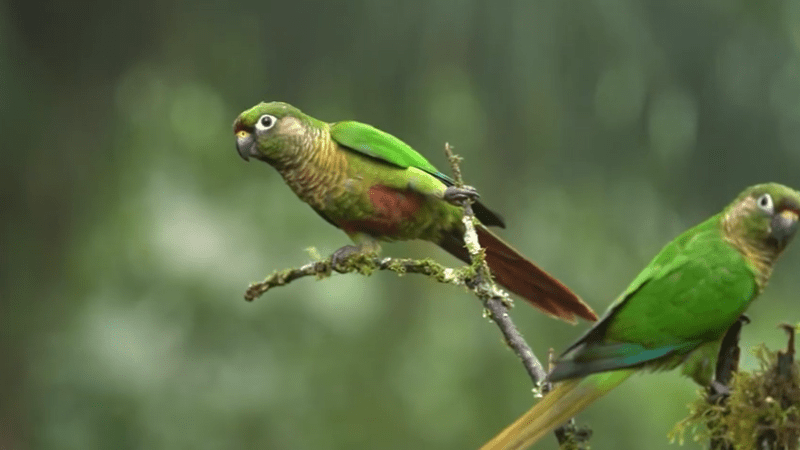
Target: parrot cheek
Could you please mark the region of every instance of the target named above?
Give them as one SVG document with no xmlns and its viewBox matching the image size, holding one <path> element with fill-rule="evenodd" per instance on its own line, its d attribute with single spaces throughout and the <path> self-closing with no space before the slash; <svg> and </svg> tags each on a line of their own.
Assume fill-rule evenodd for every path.
<svg viewBox="0 0 800 450">
<path fill-rule="evenodd" d="M 773 217 L 771 225 L 771 236 L 779 244 L 780 248 L 784 248 L 794 235 L 798 227 L 798 214 L 792 210 L 784 210 Z"/>
</svg>

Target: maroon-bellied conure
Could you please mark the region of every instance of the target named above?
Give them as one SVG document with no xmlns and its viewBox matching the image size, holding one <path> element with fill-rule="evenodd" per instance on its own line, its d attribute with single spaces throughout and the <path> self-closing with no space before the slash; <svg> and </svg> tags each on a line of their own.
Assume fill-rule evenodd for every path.
<svg viewBox="0 0 800 450">
<path fill-rule="evenodd" d="M 335 265 L 355 252 L 377 253 L 380 241 L 421 239 L 433 242 L 463 261 L 470 261 L 464 243 L 463 210 L 455 204 L 467 197 L 474 199 L 476 195 L 473 189 L 455 187 L 453 180 L 439 171 L 421 155 L 396 137 L 365 124 L 352 121 L 326 123 L 309 116 L 288 104 L 273 102 L 259 104 L 240 114 L 234 124 L 238 154 L 245 159 L 254 158 L 265 162 L 277 169 L 292 190 L 326 220 L 346 233 L 358 245 L 342 247 L 333 254 Z M 594 321 L 597 317 L 590 307 L 564 285 L 538 267 L 487 229 L 486 226 L 504 226 L 503 219 L 477 201 L 473 209 L 481 223 L 476 227 L 480 243 L 486 250 L 486 260 L 498 282 L 550 315 L 572 323 L 577 316 Z"/>
<path fill-rule="evenodd" d="M 672 369 L 683 363 L 683 372 L 705 387 L 710 382 L 722 338 L 765 287 L 771 275 L 774 263 L 797 231 L 800 211 L 800 193 L 783 185 L 771 183 L 749 187 L 721 212 L 685 232 L 663 248 L 610 307 L 601 320 L 564 352 L 549 375 L 549 380 L 556 383 L 554 389 L 533 407 L 484 446 L 482 450 L 514 450 L 526 448 L 615 387 L 635 372 Z"/>
</svg>

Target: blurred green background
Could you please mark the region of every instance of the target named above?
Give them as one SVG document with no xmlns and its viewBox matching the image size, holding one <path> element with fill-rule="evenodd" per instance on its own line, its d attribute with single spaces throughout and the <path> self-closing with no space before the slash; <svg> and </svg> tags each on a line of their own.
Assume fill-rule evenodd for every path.
<svg viewBox="0 0 800 450">
<path fill-rule="evenodd" d="M 257 161 L 246 164 L 235 153 L 231 123 L 239 112 L 262 100 L 286 101 L 323 120 L 358 119 L 394 133 L 444 168 L 443 143 L 449 141 L 464 158 L 464 176 L 510 224 L 502 235 L 602 311 L 668 240 L 723 207 L 746 185 L 770 180 L 800 186 L 800 3 L 791 0 L 747 1 L 544 0 L 503 2 L 442 0 L 393 2 L 383 0 L 283 2 L 150 0 L 88 1 L 0 2 L 0 125 L 4 142 L 0 178 L 3 189 L 0 288 L 0 449 L 343 449 L 476 449 L 532 403 L 529 379 L 475 299 L 463 290 L 415 276 L 336 276 L 325 281 L 301 280 L 248 304 L 241 298 L 246 286 L 274 270 L 306 263 L 310 245 L 326 255 L 349 240 L 294 197 L 273 169 Z M 682 416 L 697 387 L 674 372 L 634 378 L 578 417 L 593 428 L 596 449 L 668 449 L 667 433 Z M 771 287 L 751 309 L 742 344 L 785 345 L 776 323 L 800 320 L 800 248 L 790 248 L 775 272 Z M 539 356 L 568 345 L 587 325 L 572 327 L 545 317 L 520 301 L 513 317 Z M 386 245 L 384 254 L 456 261 L 429 243 Z M 556 448 L 550 436 L 538 448 Z"/>
</svg>

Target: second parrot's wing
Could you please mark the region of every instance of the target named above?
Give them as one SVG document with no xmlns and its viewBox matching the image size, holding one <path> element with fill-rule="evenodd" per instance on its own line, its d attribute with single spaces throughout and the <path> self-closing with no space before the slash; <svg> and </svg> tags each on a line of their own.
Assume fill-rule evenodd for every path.
<svg viewBox="0 0 800 450">
<path fill-rule="evenodd" d="M 636 366 L 662 359 L 671 355 L 684 355 L 713 336 L 719 336 L 738 317 L 757 293 L 754 275 L 741 254 L 722 239 L 718 228 L 719 218 L 715 216 L 702 224 L 689 230 L 667 245 L 636 278 L 624 293 L 607 311 L 598 323 L 566 350 L 555 366 L 551 380 L 573 378 L 591 373 Z"/>
</svg>

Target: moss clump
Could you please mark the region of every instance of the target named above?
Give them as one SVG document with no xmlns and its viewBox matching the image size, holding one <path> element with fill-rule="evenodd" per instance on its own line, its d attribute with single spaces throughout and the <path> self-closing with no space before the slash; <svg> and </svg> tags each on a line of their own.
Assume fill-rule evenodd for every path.
<svg viewBox="0 0 800 450">
<path fill-rule="evenodd" d="M 375 261 L 375 255 L 367 252 L 358 252 L 349 256 L 341 263 L 336 267 L 334 269 L 343 273 L 356 272 L 362 275 L 370 276 L 377 268 Z"/>
<path fill-rule="evenodd" d="M 800 364 L 793 360 L 793 352 L 772 352 L 762 345 L 753 350 L 760 363 L 760 368 L 754 372 L 737 372 L 733 378 L 730 396 L 717 403 L 709 402 L 704 391 L 699 391 L 699 398 L 689 405 L 691 415 L 676 425 L 670 434 L 672 439 L 677 439 L 682 443 L 685 432 L 689 431 L 695 441 L 709 441 L 714 443 L 713 448 L 725 449 L 752 450 L 760 448 L 787 449 L 798 449 L 800 434 Z"/>
<path fill-rule="evenodd" d="M 559 444 L 559 450 L 590 450 L 591 448 L 589 441 L 592 435 L 592 430 L 587 427 L 579 427 L 575 425 L 574 421 L 568 421 L 567 423 L 555 431 Z"/>
</svg>

